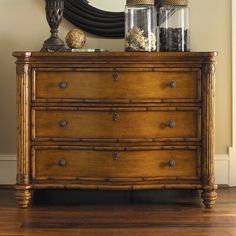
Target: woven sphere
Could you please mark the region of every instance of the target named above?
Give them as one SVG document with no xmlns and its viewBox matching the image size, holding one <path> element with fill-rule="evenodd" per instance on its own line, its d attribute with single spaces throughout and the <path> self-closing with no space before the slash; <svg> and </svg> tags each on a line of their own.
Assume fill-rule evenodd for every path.
<svg viewBox="0 0 236 236">
<path fill-rule="evenodd" d="M 81 30 L 77 29 L 73 29 L 69 31 L 66 37 L 66 42 L 68 46 L 68 47 L 76 49 L 82 48 L 85 44 L 86 42 L 86 38 L 85 33 Z"/>
</svg>

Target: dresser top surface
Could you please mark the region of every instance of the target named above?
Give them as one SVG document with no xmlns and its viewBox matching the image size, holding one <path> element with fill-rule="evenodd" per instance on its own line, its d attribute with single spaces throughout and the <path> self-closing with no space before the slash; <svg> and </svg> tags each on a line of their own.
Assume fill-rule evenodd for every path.
<svg viewBox="0 0 236 236">
<path fill-rule="evenodd" d="M 215 61 L 215 59 L 218 54 L 217 52 L 150 52 L 152 53 L 144 52 L 92 52 L 94 53 L 88 52 L 54 52 L 56 53 L 50 52 L 34 52 L 26 51 L 24 52 L 13 52 L 13 56 L 19 59 L 28 60 L 28 61 L 49 58 L 56 61 L 68 60 L 85 61 L 83 60 L 106 61 L 115 61 L 120 60 L 129 62 L 134 61 L 140 61 L 144 62 L 151 61 Z"/>
</svg>

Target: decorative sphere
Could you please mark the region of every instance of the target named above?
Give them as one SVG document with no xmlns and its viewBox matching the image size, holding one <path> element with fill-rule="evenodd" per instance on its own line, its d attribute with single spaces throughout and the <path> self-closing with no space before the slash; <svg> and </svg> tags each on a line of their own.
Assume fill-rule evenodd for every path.
<svg viewBox="0 0 236 236">
<path fill-rule="evenodd" d="M 68 46 L 68 47 L 76 49 L 82 48 L 85 44 L 86 42 L 86 38 L 85 34 L 82 30 L 78 29 L 73 29 L 69 31 L 66 37 L 66 42 Z"/>
</svg>

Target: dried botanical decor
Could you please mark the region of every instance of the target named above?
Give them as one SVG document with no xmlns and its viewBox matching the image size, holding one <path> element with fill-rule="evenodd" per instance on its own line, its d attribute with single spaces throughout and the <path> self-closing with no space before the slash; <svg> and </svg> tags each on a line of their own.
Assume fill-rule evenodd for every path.
<svg viewBox="0 0 236 236">
<path fill-rule="evenodd" d="M 135 28 L 130 29 L 127 34 L 125 40 L 125 45 L 126 51 L 156 51 L 157 47 L 157 43 L 156 36 L 155 34 L 151 32 L 149 36 L 150 37 L 145 37 L 144 33 L 145 32 L 137 27 L 133 27 Z"/>
</svg>

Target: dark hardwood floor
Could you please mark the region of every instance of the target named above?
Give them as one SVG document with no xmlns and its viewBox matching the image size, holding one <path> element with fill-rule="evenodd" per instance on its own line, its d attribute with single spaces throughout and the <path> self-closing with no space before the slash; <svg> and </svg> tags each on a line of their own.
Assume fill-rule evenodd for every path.
<svg viewBox="0 0 236 236">
<path fill-rule="evenodd" d="M 131 192 L 98 192 L 94 191 L 86 192 L 80 192 L 42 191 L 35 194 L 35 201 L 29 209 L 18 209 L 14 196 L 14 190 L 4 189 L 0 190 L 0 235 L 8 236 L 11 235 L 35 235 L 39 236 L 48 235 L 52 236 L 55 235 L 59 236 L 64 235 L 69 236 L 73 235 L 92 236 L 200 236 L 236 236 L 236 188 L 228 189 L 225 188 L 218 190 L 218 202 L 213 210 L 205 209 L 201 203 L 197 192 L 154 191 L 130 193 Z"/>
</svg>

